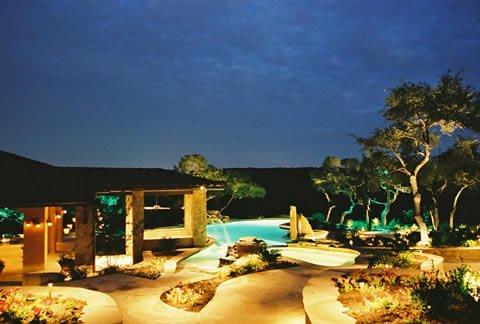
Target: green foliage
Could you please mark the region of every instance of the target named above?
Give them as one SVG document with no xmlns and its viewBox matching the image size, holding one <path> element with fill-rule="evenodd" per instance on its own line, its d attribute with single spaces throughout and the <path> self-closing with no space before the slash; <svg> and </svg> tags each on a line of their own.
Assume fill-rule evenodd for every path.
<svg viewBox="0 0 480 324">
<path fill-rule="evenodd" d="M 98 195 L 96 200 L 97 206 L 97 220 L 95 223 L 96 251 L 97 255 L 109 255 L 122 254 L 124 253 L 126 237 L 125 234 L 125 194 L 120 195 Z"/>
<path fill-rule="evenodd" d="M 206 158 L 199 154 L 191 154 L 182 156 L 178 162 L 174 167 L 174 170 L 180 173 L 186 174 L 207 179 L 212 180 L 216 180 L 221 181 L 225 180 L 225 176 L 221 170 L 209 164 Z"/>
<path fill-rule="evenodd" d="M 326 221 L 325 216 L 323 213 L 319 212 L 312 215 L 313 216 L 309 218 L 309 222 L 313 228 L 317 229 L 321 227 L 325 222 Z"/>
<path fill-rule="evenodd" d="M 247 175 L 238 172 L 230 171 L 228 172 L 210 165 L 204 156 L 197 154 L 192 154 L 181 157 L 179 161 L 174 167 L 177 172 L 216 181 L 224 181 L 225 185 L 224 191 L 215 195 L 229 197 L 225 206 L 220 210 L 222 211 L 226 209 L 231 202 L 236 199 L 247 199 L 264 198 L 266 194 L 266 190 L 265 189 L 249 179 Z"/>
<path fill-rule="evenodd" d="M 416 259 L 413 253 L 408 251 L 399 252 L 383 251 L 376 251 L 370 260 L 370 266 L 374 268 L 418 268 L 419 264 Z"/>
<path fill-rule="evenodd" d="M 479 293 L 480 291 L 480 273 L 473 271 L 469 266 L 462 266 L 450 272 L 444 277 L 441 277 L 436 274 L 427 274 L 420 277 L 414 287 L 412 295 L 420 301 L 425 311 L 432 316 L 443 319 L 445 321 L 460 320 L 463 322 L 469 322 L 477 317 L 480 313 Z"/>
<path fill-rule="evenodd" d="M 369 229 L 369 225 L 368 222 L 361 220 L 355 220 L 349 219 L 345 224 L 347 229 L 351 229 L 356 231 L 367 230 Z"/>
<path fill-rule="evenodd" d="M 364 271 L 356 271 L 342 274 L 340 278 L 334 278 L 332 279 L 337 287 L 341 292 L 349 292 L 353 290 L 357 290 L 364 291 L 368 290 L 372 291 L 384 290 L 388 286 L 396 286 L 398 287 L 404 285 L 409 282 L 409 278 L 405 276 L 395 274 L 395 273 L 388 270 L 381 272 L 375 273 Z"/>
<path fill-rule="evenodd" d="M 262 248 L 258 253 L 259 258 L 264 262 L 270 267 L 278 263 L 278 260 L 281 256 L 280 250 L 276 249 L 272 249 Z"/>
<path fill-rule="evenodd" d="M 5 234 L 9 233 L 18 234 L 22 232 L 22 228 L 24 217 L 23 213 L 13 209 L 7 208 L 0 208 L 0 234 Z"/>
<path fill-rule="evenodd" d="M 445 224 L 440 227 L 440 229 L 432 232 L 432 246 L 477 246 L 480 238 L 480 226 L 471 226 L 461 225 L 457 227 L 453 230 L 449 229 Z"/>
<path fill-rule="evenodd" d="M 247 255 L 242 257 L 231 264 L 222 267 L 218 270 L 217 274 L 219 278 L 232 277 L 240 276 L 246 274 L 266 270 L 268 267 L 268 263 L 261 259 L 260 255 L 255 255 Z"/>
</svg>

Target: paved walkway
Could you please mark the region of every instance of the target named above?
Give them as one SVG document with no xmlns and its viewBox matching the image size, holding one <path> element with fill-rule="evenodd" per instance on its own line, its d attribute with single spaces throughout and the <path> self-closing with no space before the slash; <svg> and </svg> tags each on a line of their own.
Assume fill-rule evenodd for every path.
<svg viewBox="0 0 480 324">
<path fill-rule="evenodd" d="M 165 304 L 160 299 L 160 295 L 180 282 L 195 281 L 209 278 L 213 275 L 188 269 L 183 269 L 172 275 L 165 275 L 156 280 L 150 280 L 119 274 L 90 278 L 82 280 L 62 284 L 96 290 L 109 294 L 116 302 L 123 316 L 123 323 L 226 323 L 233 324 L 238 323 L 305 323 L 304 298 L 302 294 L 304 287 L 317 282 L 312 280 L 320 277 L 324 281 L 321 290 L 315 291 L 316 295 L 328 285 L 329 275 L 322 275 L 328 268 L 302 263 L 302 266 L 250 274 L 229 280 L 220 285 L 214 297 L 207 306 L 198 313 L 193 313 L 180 310 Z M 327 313 L 334 319 L 335 315 L 342 316 L 343 308 L 339 307 L 335 293 L 332 298 L 324 300 L 323 306 L 331 310 Z M 330 281 L 329 295 L 337 292 Z M 330 307 L 330 303 L 336 307 Z"/>
</svg>

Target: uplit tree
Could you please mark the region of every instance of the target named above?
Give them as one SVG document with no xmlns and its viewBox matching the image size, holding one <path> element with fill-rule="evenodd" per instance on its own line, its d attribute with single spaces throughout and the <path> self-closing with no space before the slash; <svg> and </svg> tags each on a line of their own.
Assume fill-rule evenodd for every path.
<svg viewBox="0 0 480 324">
<path fill-rule="evenodd" d="M 425 245 L 429 243 L 427 226 L 422 217 L 421 208 L 421 193 L 418 183 L 418 178 L 422 170 L 432 158 L 432 150 L 438 146 L 444 136 L 452 135 L 456 131 L 465 127 L 480 128 L 479 118 L 480 102 L 480 95 L 472 87 L 464 85 L 462 80 L 458 74 L 447 73 L 441 77 L 438 84 L 434 86 L 423 83 L 404 82 L 397 87 L 390 90 L 385 101 L 383 116 L 388 123 L 387 127 L 375 130 L 368 138 L 358 138 L 358 142 L 362 144 L 366 152 L 382 152 L 394 158 L 396 162 L 395 168 L 390 171 L 402 173 L 409 181 L 414 209 L 414 218 L 419 227 L 421 239 L 419 243 Z M 476 119 L 475 123 L 472 119 Z"/>
<path fill-rule="evenodd" d="M 329 221 L 331 210 L 336 207 L 332 205 L 330 195 L 343 195 L 349 200 L 349 205 L 347 209 L 341 213 L 340 223 L 344 222 L 345 218 L 353 213 L 355 207 L 358 203 L 357 190 L 360 184 L 360 164 L 358 160 L 354 158 L 341 159 L 337 157 L 330 156 L 325 158 L 321 169 L 312 172 L 311 177 L 314 187 L 325 195 L 330 204 L 325 221 Z"/>
<path fill-rule="evenodd" d="M 438 229 L 440 222 L 440 214 L 438 204 L 438 200 L 447 193 L 453 196 L 449 211 L 448 224 L 451 229 L 454 225 L 454 220 L 459 200 L 462 194 L 465 190 L 475 188 L 480 184 L 480 164 L 478 152 L 479 141 L 471 138 L 459 138 L 454 145 L 445 152 L 433 158 L 422 179 L 422 184 L 431 194 L 433 209 L 432 218 L 435 223 L 433 228 Z"/>
<path fill-rule="evenodd" d="M 204 178 L 209 180 L 224 181 L 225 185 L 224 191 L 210 195 L 207 199 L 228 197 L 226 202 L 219 211 L 221 213 L 230 205 L 233 200 L 264 198 L 266 194 L 266 190 L 254 182 L 250 180 L 248 176 L 239 172 L 227 171 L 220 169 L 209 164 L 207 159 L 201 155 L 197 154 L 191 154 L 189 155 L 184 155 L 174 167 L 174 170 L 181 173 Z"/>
<path fill-rule="evenodd" d="M 366 209 L 368 214 L 370 207 L 370 203 L 381 205 L 383 208 L 381 212 L 381 224 L 385 227 L 387 223 L 392 204 L 396 201 L 400 193 L 409 193 L 409 188 L 403 185 L 400 176 L 391 170 L 394 163 L 390 157 L 381 152 L 374 152 L 369 156 L 363 156 L 361 167 L 363 174 L 363 181 L 368 201 Z"/>
</svg>

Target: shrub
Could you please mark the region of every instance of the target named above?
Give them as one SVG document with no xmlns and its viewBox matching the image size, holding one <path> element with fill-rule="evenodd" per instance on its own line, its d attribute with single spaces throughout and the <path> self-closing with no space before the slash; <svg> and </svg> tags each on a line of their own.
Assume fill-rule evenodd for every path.
<svg viewBox="0 0 480 324">
<path fill-rule="evenodd" d="M 422 275 L 415 284 L 412 295 L 420 301 L 425 312 L 433 316 L 447 320 L 460 319 L 467 322 L 475 318 L 480 315 L 479 293 L 480 291 L 480 273 L 473 271 L 469 266 L 462 266 L 450 272 L 444 277 L 440 277 L 438 274 Z"/>
<path fill-rule="evenodd" d="M 268 269 L 268 264 L 261 259 L 258 255 L 252 255 L 254 254 L 242 257 L 231 264 L 220 268 L 216 274 L 221 278 L 230 276 L 234 277 L 243 275 L 249 273 L 261 271 Z"/>
<path fill-rule="evenodd" d="M 70 271 L 70 276 L 72 280 L 78 280 L 87 278 L 88 274 L 90 270 L 89 266 L 74 266 Z"/>
<path fill-rule="evenodd" d="M 159 238 L 157 249 L 156 247 L 155 252 L 170 252 L 174 250 L 175 250 L 177 244 L 175 239 L 168 237 L 164 237 L 160 239 Z"/>
<path fill-rule="evenodd" d="M 139 267 L 121 270 L 124 274 L 140 277 L 153 280 L 157 279 L 161 276 L 164 266 L 166 259 L 159 258 L 155 258 L 144 265 Z"/>
<path fill-rule="evenodd" d="M 272 249 L 268 250 L 267 248 L 262 248 L 258 253 L 259 258 L 269 266 L 275 265 L 278 261 L 278 260 L 281 256 L 280 250 L 276 249 Z"/>
<path fill-rule="evenodd" d="M 480 242 L 477 240 L 469 239 L 465 241 L 462 244 L 462 246 L 467 247 L 475 247 L 480 245 Z"/>
<path fill-rule="evenodd" d="M 75 259 L 70 256 L 66 255 L 67 254 L 62 254 L 57 261 L 61 268 L 66 270 L 71 268 L 75 266 Z"/>
<path fill-rule="evenodd" d="M 99 270 L 99 275 L 108 275 L 112 274 L 121 273 L 122 272 L 122 268 L 120 266 L 116 265 L 110 265 L 104 268 L 100 271 Z"/>
<path fill-rule="evenodd" d="M 445 225 L 443 223 L 439 230 L 432 232 L 432 246 L 440 246 L 444 245 L 453 246 L 475 246 L 479 244 L 475 242 L 479 239 L 480 234 L 478 226 L 470 226 L 461 225 L 452 230 Z"/>
<path fill-rule="evenodd" d="M 161 299 L 171 305 L 188 311 L 200 311 L 213 297 L 218 286 L 222 281 L 218 279 L 211 279 L 209 280 L 205 280 L 183 284 L 182 282 L 178 283 L 175 287 L 161 295 Z"/>
<path fill-rule="evenodd" d="M 369 224 L 365 221 L 359 220 L 355 220 L 349 219 L 345 224 L 347 229 L 352 230 L 359 231 L 363 230 L 367 230 L 369 228 Z"/>
<path fill-rule="evenodd" d="M 319 212 L 320 213 L 316 213 L 310 218 L 309 219 L 309 223 L 310 223 L 312 227 L 317 229 L 321 227 L 322 227 L 323 224 L 325 224 L 325 216 L 323 213 Z"/>
<path fill-rule="evenodd" d="M 375 252 L 370 260 L 370 266 L 374 268 L 412 268 L 417 266 L 417 262 L 413 253 L 408 251 L 399 252 L 381 251 L 379 252 Z"/>
</svg>

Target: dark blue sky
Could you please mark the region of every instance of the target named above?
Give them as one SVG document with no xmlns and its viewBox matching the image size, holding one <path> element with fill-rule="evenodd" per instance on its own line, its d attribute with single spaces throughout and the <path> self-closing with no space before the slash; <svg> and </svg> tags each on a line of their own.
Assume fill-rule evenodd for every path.
<svg viewBox="0 0 480 324">
<path fill-rule="evenodd" d="M 358 148 L 347 133 L 365 134 L 383 123 L 377 112 L 383 105 L 384 89 L 395 86 L 400 79 L 433 82 L 446 70 L 463 68 L 466 82 L 480 89 L 480 1 L 298 1 L 183 0 L 159 1 L 105 1 L 1 0 L 0 5 L 0 149 L 61 165 L 76 165 L 170 167 L 185 153 L 202 153 L 217 166 L 318 166 L 325 155 L 358 156 Z"/>
</svg>

